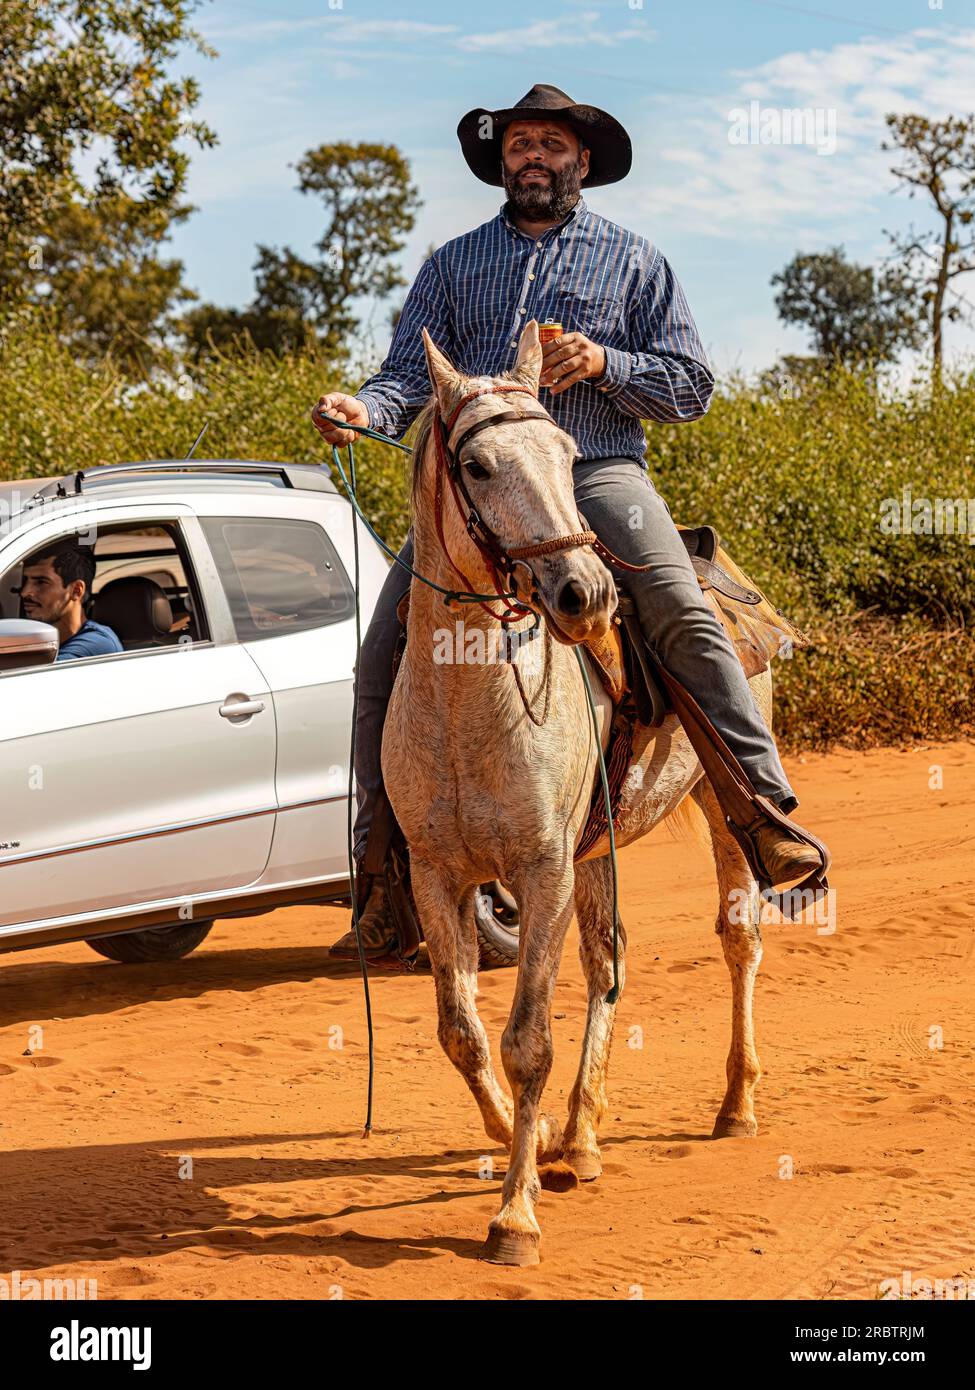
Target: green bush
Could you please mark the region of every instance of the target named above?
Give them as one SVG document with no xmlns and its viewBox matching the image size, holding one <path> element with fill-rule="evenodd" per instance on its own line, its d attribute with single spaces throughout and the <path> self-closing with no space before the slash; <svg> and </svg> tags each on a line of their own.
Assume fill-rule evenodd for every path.
<svg viewBox="0 0 975 1390">
<path fill-rule="evenodd" d="M 108 360 L 96 372 L 79 366 L 38 316 L 28 315 L 7 323 L 0 337 L 0 479 L 54 477 L 102 463 L 184 457 L 205 421 L 209 428 L 194 457 L 255 459 L 322 464 L 331 468 L 331 449 L 324 444 L 310 422 L 310 409 L 325 390 L 355 390 L 360 381 L 350 381 L 348 363 L 327 358 L 313 348 L 283 359 L 253 350 L 234 352 L 177 379 L 133 384 L 122 378 Z M 356 447 L 358 491 L 364 510 L 381 534 L 400 540 L 405 536 L 409 487 L 407 455 L 367 441 Z"/>
<path fill-rule="evenodd" d="M 793 748 L 951 737 L 971 734 L 971 693 L 975 678 L 975 642 L 966 629 L 975 625 L 975 548 L 968 535 L 888 535 L 881 528 L 881 503 L 910 489 L 914 499 L 975 497 L 975 374 L 961 376 L 937 393 L 921 382 L 893 400 L 882 398 L 860 374 L 836 372 L 824 380 L 803 382 L 801 396 L 782 399 L 735 380 L 721 387 L 706 418 L 692 425 L 648 426 L 648 455 L 654 479 L 678 522 L 715 524 L 731 554 L 778 606 L 814 636 L 813 645 L 776 664 L 776 730 L 784 744 Z M 284 359 L 254 351 L 233 352 L 178 380 L 128 384 L 107 360 L 97 371 L 80 367 L 36 314 L 9 321 L 0 333 L 0 478 L 40 478 L 108 462 L 184 456 L 205 420 L 209 428 L 196 456 L 330 463 L 331 453 L 309 423 L 309 410 L 325 389 L 355 390 L 362 380 L 346 359 L 328 359 L 313 347 Z M 399 545 L 408 528 L 409 459 L 400 452 L 366 441 L 355 449 L 360 499 L 369 518 L 391 545 Z"/>
<path fill-rule="evenodd" d="M 937 626 L 917 617 L 894 618 L 868 613 L 823 618 L 807 633 L 812 639 L 810 647 L 796 650 L 792 659 L 773 662 L 774 726 L 779 745 L 792 751 L 807 748 L 825 750 L 835 744 L 859 748 L 880 744 L 904 745 L 914 740 L 947 740 L 975 735 L 972 692 L 975 687 L 975 637 L 961 627 Z"/>
<path fill-rule="evenodd" d="M 802 621 L 825 613 L 851 613 L 874 606 L 889 614 L 918 614 L 937 622 L 975 619 L 975 546 L 968 535 L 888 535 L 881 528 L 881 509 L 885 499 L 901 499 L 906 486 L 914 499 L 975 498 L 975 372 L 936 394 L 920 381 L 905 396 L 884 401 L 858 373 L 837 371 L 791 400 L 760 395 L 742 382 L 733 382 L 716 395 L 707 417 L 693 425 L 650 426 L 648 455 L 652 473 L 676 520 L 695 525 L 706 520 L 718 528 L 729 551 L 782 608 Z"/>
</svg>

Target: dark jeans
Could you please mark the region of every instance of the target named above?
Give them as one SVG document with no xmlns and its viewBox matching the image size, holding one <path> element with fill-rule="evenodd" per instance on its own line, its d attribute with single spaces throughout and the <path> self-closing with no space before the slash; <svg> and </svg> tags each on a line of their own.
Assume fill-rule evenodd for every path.
<svg viewBox="0 0 975 1390">
<path fill-rule="evenodd" d="M 696 699 L 751 778 L 755 789 L 788 812 L 798 805 L 775 746 L 729 638 L 702 593 L 692 565 L 664 499 L 655 490 L 645 469 L 633 459 L 608 458 L 578 461 L 573 470 L 575 497 L 587 524 L 616 555 L 632 564 L 651 564 L 653 568 L 638 574 L 613 571 L 633 597 L 644 634 L 665 666 Z M 361 856 L 382 779 L 380 756 L 383 724 L 392 687 L 391 664 L 399 629 L 395 608 L 410 584 L 410 575 L 394 562 L 382 590 L 362 646 L 357 675 L 359 700 L 356 739 L 357 816 L 355 826 L 355 854 Z M 411 536 L 400 553 L 409 564 L 414 560 Z"/>
</svg>

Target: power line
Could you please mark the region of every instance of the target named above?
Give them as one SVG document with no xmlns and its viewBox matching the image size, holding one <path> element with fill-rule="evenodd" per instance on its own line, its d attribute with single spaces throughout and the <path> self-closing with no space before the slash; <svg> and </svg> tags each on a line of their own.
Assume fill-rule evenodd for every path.
<svg viewBox="0 0 975 1390">
<path fill-rule="evenodd" d="M 854 17 L 837 15 L 837 14 L 788 3 L 784 0 L 749 0 L 749 3 L 767 8 L 771 8 L 808 17 L 823 19 L 853 27 L 872 29 L 899 35 L 910 35 L 914 30 L 894 27 L 870 20 L 862 20 Z"/>
</svg>

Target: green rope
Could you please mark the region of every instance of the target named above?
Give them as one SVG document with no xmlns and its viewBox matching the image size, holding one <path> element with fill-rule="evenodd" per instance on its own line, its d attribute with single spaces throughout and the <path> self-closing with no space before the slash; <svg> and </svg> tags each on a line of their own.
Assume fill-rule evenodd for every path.
<svg viewBox="0 0 975 1390">
<path fill-rule="evenodd" d="M 367 1109 L 363 1137 L 367 1139 L 372 1129 L 375 1065 L 374 1030 L 367 966 L 359 921 L 359 905 L 353 849 L 353 821 L 352 816 L 357 716 L 358 710 L 359 688 L 357 678 L 353 684 L 353 698 L 349 773 L 347 803 L 347 850 L 354 928 L 363 987 L 367 1027 L 368 1066 Z M 353 519 L 354 586 L 355 590 L 356 668 L 361 650 L 360 573 L 360 559 L 358 529 Z M 355 490 L 355 465 L 350 446 L 349 457 L 352 490 Z"/>
<path fill-rule="evenodd" d="M 608 1004 L 617 1004 L 621 991 L 619 972 L 619 923 L 618 900 L 618 878 L 615 836 L 608 779 L 602 747 L 594 699 L 583 653 L 577 644 L 575 651 L 586 693 L 595 741 L 609 836 L 613 889 L 613 986 L 605 997 Z"/>
</svg>

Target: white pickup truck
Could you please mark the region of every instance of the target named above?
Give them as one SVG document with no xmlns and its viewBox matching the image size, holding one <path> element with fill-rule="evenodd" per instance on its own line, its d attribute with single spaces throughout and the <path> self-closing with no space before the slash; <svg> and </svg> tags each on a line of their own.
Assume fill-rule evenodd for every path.
<svg viewBox="0 0 975 1390">
<path fill-rule="evenodd" d="M 216 917 L 258 914 L 287 904 L 349 901 L 346 822 L 355 631 L 352 510 L 320 466 L 199 459 L 100 466 L 66 478 L 0 483 L 0 952 L 82 939 L 113 960 L 152 961 L 184 956 L 205 937 Z M 54 627 L 22 618 L 19 595 L 23 563 L 52 543 L 72 535 L 94 544 L 93 618 L 117 633 L 123 652 L 56 662 L 59 635 Z M 388 564 L 360 525 L 362 622 L 367 624 Z"/>
</svg>

